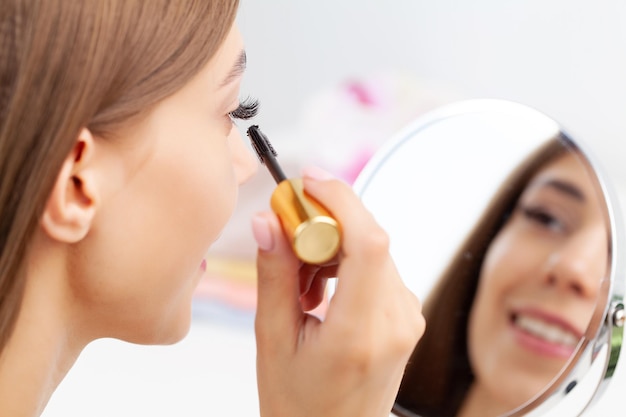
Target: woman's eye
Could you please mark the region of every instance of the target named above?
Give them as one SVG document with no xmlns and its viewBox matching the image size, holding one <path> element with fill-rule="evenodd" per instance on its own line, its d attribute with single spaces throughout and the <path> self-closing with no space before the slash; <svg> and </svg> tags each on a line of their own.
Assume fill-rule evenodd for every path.
<svg viewBox="0 0 626 417">
<path fill-rule="evenodd" d="M 235 119 L 242 120 L 247 120 L 252 118 L 257 115 L 260 104 L 258 100 L 251 98 L 246 98 L 245 100 L 241 101 L 238 107 L 227 115 L 234 121 Z"/>
<path fill-rule="evenodd" d="M 525 207 L 521 207 L 521 210 L 525 218 L 541 227 L 545 228 L 550 230 L 559 232 L 564 231 L 565 225 L 557 216 L 553 215 L 550 211 L 540 207 L 527 206 Z"/>
</svg>

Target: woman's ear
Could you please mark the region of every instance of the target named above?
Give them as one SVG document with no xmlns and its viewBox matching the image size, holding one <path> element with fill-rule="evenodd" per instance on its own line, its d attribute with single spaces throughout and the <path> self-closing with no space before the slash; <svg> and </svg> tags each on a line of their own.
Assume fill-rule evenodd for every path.
<svg viewBox="0 0 626 417">
<path fill-rule="evenodd" d="M 40 223 L 43 229 L 49 237 L 60 242 L 71 243 L 77 242 L 84 238 L 90 229 L 98 201 L 98 197 L 94 162 L 95 140 L 89 129 L 82 128 L 71 151 L 64 161 L 45 207 Z"/>
</svg>

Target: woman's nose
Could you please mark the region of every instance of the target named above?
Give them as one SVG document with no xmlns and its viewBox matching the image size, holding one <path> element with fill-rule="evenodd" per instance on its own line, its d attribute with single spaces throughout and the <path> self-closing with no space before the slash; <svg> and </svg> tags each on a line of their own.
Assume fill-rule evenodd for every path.
<svg viewBox="0 0 626 417">
<path fill-rule="evenodd" d="M 578 295 L 590 298 L 596 297 L 602 280 L 608 275 L 609 263 L 609 257 L 607 231 L 603 228 L 596 228 L 580 232 L 573 236 L 568 237 L 566 242 L 549 255 L 546 279 L 548 284 L 555 286 L 567 291 L 572 291 Z"/>
<path fill-rule="evenodd" d="M 258 168 L 258 160 L 244 144 L 238 129 L 232 128 L 233 132 L 229 138 L 234 169 L 237 180 L 240 185 L 244 183 L 252 177 L 256 172 Z"/>
</svg>

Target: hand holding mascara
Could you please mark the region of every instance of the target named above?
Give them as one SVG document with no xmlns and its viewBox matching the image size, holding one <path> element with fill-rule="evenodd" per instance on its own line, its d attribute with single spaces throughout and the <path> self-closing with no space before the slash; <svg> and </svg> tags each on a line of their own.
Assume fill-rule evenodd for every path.
<svg viewBox="0 0 626 417">
<path fill-rule="evenodd" d="M 288 179 L 281 168 L 276 158 L 276 152 L 267 138 L 260 130 L 258 126 L 254 125 L 248 129 L 247 133 L 261 162 L 267 167 L 277 184 L 270 201 L 271 208 L 278 215 L 284 230 L 290 240 L 294 252 L 299 259 L 306 263 L 313 264 L 322 264 L 332 259 L 337 253 L 341 244 L 341 232 L 339 224 L 321 204 L 304 193 L 302 180 L 298 178 L 294 179 Z"/>
</svg>

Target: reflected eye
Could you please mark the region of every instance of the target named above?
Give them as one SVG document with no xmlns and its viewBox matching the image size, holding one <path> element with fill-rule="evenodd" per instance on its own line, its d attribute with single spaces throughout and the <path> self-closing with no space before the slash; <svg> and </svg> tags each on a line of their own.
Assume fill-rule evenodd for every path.
<svg viewBox="0 0 626 417">
<path fill-rule="evenodd" d="M 243 120 L 247 120 L 252 118 L 257 115 L 260 104 L 258 100 L 249 97 L 244 100 L 240 102 L 239 106 L 233 111 L 228 114 L 228 115 L 234 123 L 234 119 Z"/>
<path fill-rule="evenodd" d="M 549 211 L 541 207 L 527 206 L 520 208 L 525 218 L 538 225 L 539 226 L 550 230 L 559 232 L 564 231 L 565 227 L 564 223 L 556 216 Z"/>
</svg>

